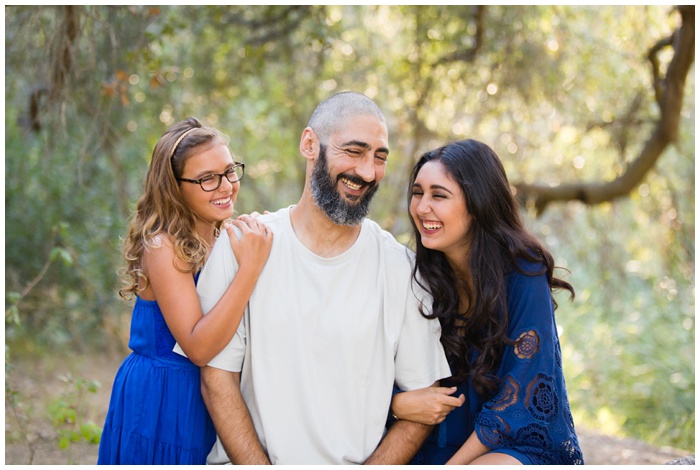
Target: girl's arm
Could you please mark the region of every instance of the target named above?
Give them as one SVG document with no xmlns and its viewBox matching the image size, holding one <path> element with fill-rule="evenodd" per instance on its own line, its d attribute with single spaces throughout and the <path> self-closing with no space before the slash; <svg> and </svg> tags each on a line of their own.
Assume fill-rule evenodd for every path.
<svg viewBox="0 0 700 470">
<path fill-rule="evenodd" d="M 204 366 L 220 352 L 230 341 L 238 327 L 258 277 L 269 255 L 272 243 L 272 233 L 266 230 L 263 224 L 251 218 L 225 224 L 239 267 L 231 283 L 214 307 L 204 316 L 191 273 L 180 272 L 175 266 L 175 253 L 171 242 L 165 237 L 161 237 L 161 245 L 157 248 L 148 250 L 144 255 L 144 267 L 147 273 L 153 294 L 158 303 L 167 324 L 176 341 L 191 361 L 200 366 Z M 234 235 L 233 224 L 241 230 L 242 235 L 240 240 Z"/>
<path fill-rule="evenodd" d="M 465 398 L 463 394 L 458 397 L 451 396 L 457 389 L 457 387 L 444 387 L 432 386 L 426 388 L 410 391 L 395 394 L 392 400 L 391 410 L 393 415 L 399 419 L 412 421 L 428 425 L 433 425 L 441 423 L 454 408 L 461 406 L 464 402 Z"/>
<path fill-rule="evenodd" d="M 445 463 L 448 465 L 466 465 L 472 463 L 477 458 L 485 454 L 491 450 L 483 444 L 482 444 L 477 435 L 476 432 L 472 432 L 472 433 L 467 440 L 453 456 Z"/>
</svg>

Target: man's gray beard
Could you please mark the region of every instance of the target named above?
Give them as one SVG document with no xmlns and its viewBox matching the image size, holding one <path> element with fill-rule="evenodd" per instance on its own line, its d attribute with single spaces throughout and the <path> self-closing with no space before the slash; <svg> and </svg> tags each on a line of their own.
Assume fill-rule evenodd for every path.
<svg viewBox="0 0 700 470">
<path fill-rule="evenodd" d="M 315 204 L 325 213 L 334 224 L 352 226 L 359 225 L 369 212 L 370 203 L 379 186 L 375 184 L 367 190 L 358 202 L 351 204 L 342 197 L 333 181 L 328 170 L 325 145 L 321 145 L 318 160 L 312 172 L 311 181 L 311 189 Z M 367 184 L 358 177 L 350 175 L 343 176 L 357 183 Z"/>
</svg>

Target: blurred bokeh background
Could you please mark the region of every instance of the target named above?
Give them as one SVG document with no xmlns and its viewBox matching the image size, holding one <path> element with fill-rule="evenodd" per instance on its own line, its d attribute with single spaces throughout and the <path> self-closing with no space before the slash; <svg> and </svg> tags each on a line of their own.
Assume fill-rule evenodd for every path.
<svg viewBox="0 0 700 470">
<path fill-rule="evenodd" d="M 577 426 L 694 452 L 695 440 L 695 148 L 694 7 L 660 6 L 120 6 L 75 6 L 5 6 L 5 324 L 6 444 L 18 443 L 30 450 L 41 432 L 32 431 L 32 418 L 43 416 L 68 450 L 77 442 L 94 442 L 106 410 L 85 409 L 86 397 L 101 387 L 88 369 L 72 370 L 71 364 L 94 363 L 113 374 L 127 351 L 130 305 L 118 298 L 116 271 L 121 264 L 120 241 L 141 191 L 153 145 L 170 125 L 192 115 L 228 134 L 232 151 L 247 167 L 237 205 L 237 212 L 272 210 L 295 203 L 302 190 L 305 164 L 298 151 L 299 136 L 316 104 L 337 91 L 354 90 L 374 98 L 388 117 L 391 152 L 388 173 L 374 202 L 370 217 L 411 247 L 405 201 L 408 173 L 420 153 L 452 140 L 474 138 L 488 143 L 501 157 L 529 228 L 542 240 L 577 291 L 575 302 L 560 297 L 557 315 L 571 405 Z M 42 401 L 20 386 L 33 366 L 62 379 Z"/>
</svg>

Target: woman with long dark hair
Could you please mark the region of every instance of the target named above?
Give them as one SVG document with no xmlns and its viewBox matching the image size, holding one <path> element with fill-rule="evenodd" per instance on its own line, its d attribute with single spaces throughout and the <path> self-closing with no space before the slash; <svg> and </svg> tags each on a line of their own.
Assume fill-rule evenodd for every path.
<svg viewBox="0 0 700 470">
<path fill-rule="evenodd" d="M 556 305 L 552 292 L 559 289 L 567 290 L 573 300 L 574 290 L 569 283 L 554 276 L 554 258 L 523 225 L 502 164 L 491 148 L 475 139 L 452 143 L 424 154 L 413 168 L 408 195 L 409 211 L 416 240 L 416 264 L 413 275 L 433 296 L 432 310 L 423 313 L 430 318 L 438 317 L 442 327 L 441 338 L 453 375 L 438 387 L 395 394 L 391 410 L 395 417 L 437 426 L 413 461 L 419 464 L 582 464 L 583 460 L 568 402 L 554 313 Z"/>
</svg>

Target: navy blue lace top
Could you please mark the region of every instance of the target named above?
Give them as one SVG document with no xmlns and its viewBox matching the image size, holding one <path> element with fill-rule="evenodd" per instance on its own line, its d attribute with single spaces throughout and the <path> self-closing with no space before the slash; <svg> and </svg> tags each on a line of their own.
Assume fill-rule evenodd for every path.
<svg viewBox="0 0 700 470">
<path fill-rule="evenodd" d="M 555 322 L 553 302 L 545 275 L 527 276 L 514 269 L 507 277 L 507 300 L 509 320 L 508 337 L 515 340 L 515 344 L 506 347 L 501 365 L 497 372 L 500 382 L 499 390 L 490 398 L 481 397 L 467 381 L 461 384 L 455 396 L 464 393 L 466 400 L 462 407 L 453 410 L 442 424 L 437 425 L 412 462 L 416 464 L 445 464 L 475 430 L 481 442 L 493 451 L 510 455 L 525 464 L 583 464 L 583 458 L 576 434 L 568 400 L 562 365 L 561 351 Z M 519 265 L 527 272 L 540 271 L 541 265 L 523 262 Z"/>
</svg>

